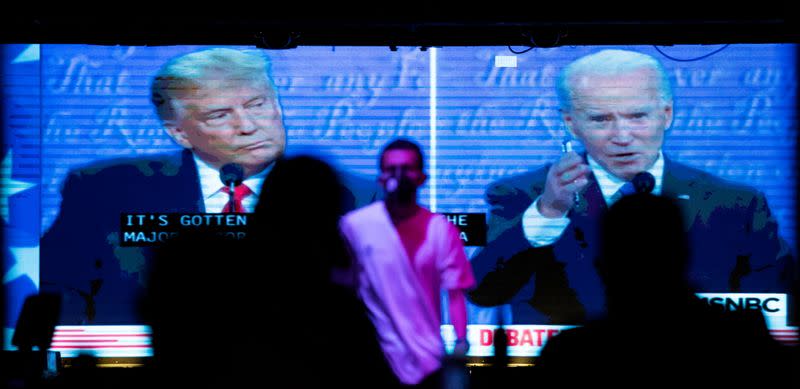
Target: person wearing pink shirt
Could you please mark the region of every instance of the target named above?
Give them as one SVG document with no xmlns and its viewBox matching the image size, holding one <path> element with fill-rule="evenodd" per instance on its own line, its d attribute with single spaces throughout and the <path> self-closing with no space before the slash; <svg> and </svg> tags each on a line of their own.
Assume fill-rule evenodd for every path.
<svg viewBox="0 0 800 389">
<path fill-rule="evenodd" d="M 359 294 L 367 307 L 385 356 L 401 384 L 419 387 L 437 387 L 442 379 L 442 360 L 445 355 L 441 334 L 440 290 L 447 290 L 449 315 L 457 336 L 455 353 L 464 357 L 468 348 L 466 340 L 466 308 L 464 291 L 474 285 L 474 277 L 456 228 L 442 216 L 433 213 L 417 204 L 417 190 L 427 179 L 423 169 L 423 157 L 419 145 L 408 140 L 399 139 L 386 144 L 381 153 L 379 182 L 386 192 L 385 199 L 346 214 L 341 221 L 342 232 L 350 244 L 355 261 L 356 279 Z"/>
</svg>

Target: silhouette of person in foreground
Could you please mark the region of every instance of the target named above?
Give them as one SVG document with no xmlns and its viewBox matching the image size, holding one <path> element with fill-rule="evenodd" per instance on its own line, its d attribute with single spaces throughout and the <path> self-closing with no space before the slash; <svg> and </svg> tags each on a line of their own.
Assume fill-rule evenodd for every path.
<svg viewBox="0 0 800 389">
<path fill-rule="evenodd" d="M 606 318 L 590 322 L 585 326 L 564 331 L 547 343 L 536 363 L 537 375 L 546 382 L 563 384 L 592 383 L 631 383 L 648 385 L 643 378 L 653 383 L 706 383 L 719 387 L 723 384 L 739 385 L 754 380 L 762 384 L 782 382 L 789 371 L 788 352 L 770 336 L 760 311 L 746 310 L 727 312 L 708 305 L 696 296 L 686 277 L 690 252 L 681 211 L 673 200 L 648 194 L 635 194 L 622 199 L 611 207 L 603 222 L 601 253 L 595 264 L 605 286 L 608 314 Z"/>
<path fill-rule="evenodd" d="M 256 209 L 257 224 L 251 242 L 254 252 L 263 252 L 267 263 L 261 264 L 266 268 L 259 277 L 271 283 L 272 298 L 268 299 L 269 305 L 260 304 L 277 322 L 282 323 L 284 335 L 277 340 L 285 351 L 303 368 L 294 371 L 298 374 L 296 384 L 301 386 L 320 387 L 387 387 L 394 382 L 392 373 L 380 347 L 375 329 L 368 316 L 366 308 L 352 288 L 332 281 L 332 273 L 339 269 L 346 273 L 352 261 L 348 247 L 339 230 L 339 220 L 348 209 L 348 193 L 333 168 L 321 160 L 306 155 L 280 161 L 265 182 L 260 201 Z M 287 366 L 290 372 L 296 367 Z"/>
<path fill-rule="evenodd" d="M 288 382 L 290 387 L 382 386 L 382 378 L 391 376 L 363 304 L 349 288 L 331 283 L 331 268 L 349 264 L 348 252 L 338 232 L 338 220 L 342 213 L 342 189 L 332 168 L 323 162 L 307 157 L 278 161 L 265 181 L 246 240 L 233 240 L 208 231 L 180 235 L 159 250 L 142 306 L 144 318 L 152 327 L 155 375 L 160 381 L 191 387 L 226 387 L 253 382 Z"/>
</svg>

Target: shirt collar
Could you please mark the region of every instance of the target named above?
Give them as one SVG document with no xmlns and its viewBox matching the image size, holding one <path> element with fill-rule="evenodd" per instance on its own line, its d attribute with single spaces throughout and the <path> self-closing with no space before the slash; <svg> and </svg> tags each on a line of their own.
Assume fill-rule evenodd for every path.
<svg viewBox="0 0 800 389">
<path fill-rule="evenodd" d="M 587 154 L 587 159 L 590 167 L 605 199 L 607 204 L 610 203 L 610 200 L 627 181 L 615 176 L 606 170 L 593 158 Z M 656 195 L 660 195 L 662 191 L 663 176 L 664 168 L 664 160 L 663 153 L 659 151 L 658 157 L 651 167 L 646 172 L 652 174 L 655 180 L 655 184 L 652 193 Z"/>
<path fill-rule="evenodd" d="M 203 198 L 208 199 L 221 191 L 223 185 L 219 177 L 219 170 L 213 167 L 204 161 L 195 154 L 192 154 L 197 167 Z M 274 161 L 260 172 L 244 180 L 243 183 L 252 191 L 255 196 L 259 196 L 261 188 L 266 177 L 274 166 Z"/>
</svg>

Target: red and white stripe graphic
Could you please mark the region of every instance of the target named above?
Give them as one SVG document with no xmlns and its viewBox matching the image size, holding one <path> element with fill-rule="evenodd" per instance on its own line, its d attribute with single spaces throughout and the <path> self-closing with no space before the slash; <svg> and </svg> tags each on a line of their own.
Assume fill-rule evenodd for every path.
<svg viewBox="0 0 800 389">
<path fill-rule="evenodd" d="M 82 353 L 89 353 L 97 357 L 152 357 L 151 332 L 149 326 L 57 326 L 50 350 L 61 352 L 62 357 L 74 357 Z M 537 356 L 549 337 L 561 330 L 573 327 L 566 326 L 512 325 L 505 329 L 516 331 L 513 335 L 519 338 L 519 344 L 512 344 L 509 348 L 509 356 Z M 471 345 L 469 356 L 489 356 L 493 354 L 492 343 L 484 334 L 493 331 L 496 326 L 484 325 L 469 325 L 468 335 Z M 775 339 L 786 345 L 796 346 L 800 345 L 800 327 L 786 327 L 771 328 L 770 332 Z M 451 325 L 444 325 L 441 331 L 446 344 L 450 350 L 455 337 Z M 524 341 L 530 339 L 529 345 Z M 532 334 L 527 339 L 526 334 Z"/>
<path fill-rule="evenodd" d="M 773 337 L 774 338 L 781 343 L 788 346 L 798 346 L 800 343 L 800 327 L 786 327 L 784 328 L 780 328 L 770 329 L 770 332 Z"/>
<path fill-rule="evenodd" d="M 151 334 L 149 326 L 57 326 L 51 346 L 51 350 L 61 352 L 62 357 L 76 356 L 82 353 L 89 353 L 98 357 L 139 357 L 152 356 L 151 339 Z"/>
</svg>

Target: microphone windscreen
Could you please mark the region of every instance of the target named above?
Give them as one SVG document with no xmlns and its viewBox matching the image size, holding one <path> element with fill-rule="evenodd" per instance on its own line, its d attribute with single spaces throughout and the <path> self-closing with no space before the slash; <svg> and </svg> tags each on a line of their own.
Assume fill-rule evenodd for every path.
<svg viewBox="0 0 800 389">
<path fill-rule="evenodd" d="M 648 172 L 641 172 L 636 174 L 632 180 L 633 185 L 636 193 L 651 193 L 655 186 L 655 179 L 653 175 Z"/>
<path fill-rule="evenodd" d="M 225 186 L 230 186 L 232 183 L 235 187 L 242 183 L 243 179 L 244 172 L 242 166 L 236 163 L 229 163 L 222 166 L 220 170 L 220 179 Z"/>
</svg>

